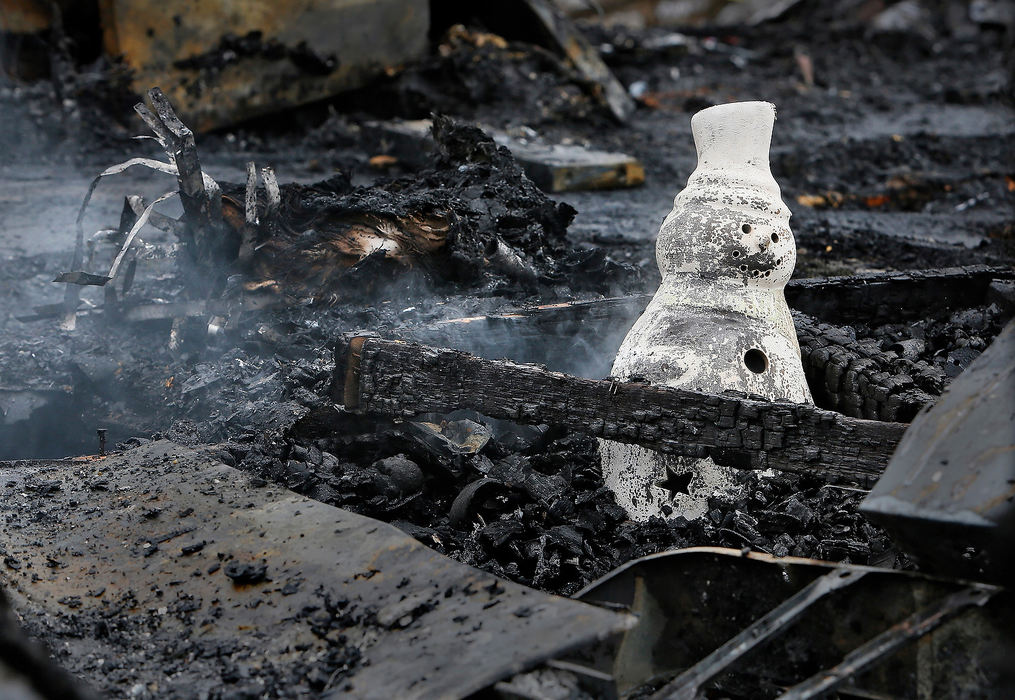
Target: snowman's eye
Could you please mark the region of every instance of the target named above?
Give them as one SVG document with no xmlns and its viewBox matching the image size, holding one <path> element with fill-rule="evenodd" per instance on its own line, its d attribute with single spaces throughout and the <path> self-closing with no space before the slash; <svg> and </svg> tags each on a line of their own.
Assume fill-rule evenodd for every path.
<svg viewBox="0 0 1015 700">
<path fill-rule="evenodd" d="M 773 243 L 777 243 L 779 240 L 779 236 L 777 233 L 773 232 L 771 235 L 771 239 Z"/>
<path fill-rule="evenodd" d="M 742 232 L 746 234 L 751 232 L 752 231 L 752 227 L 748 224 L 744 223 L 741 228 Z"/>
</svg>

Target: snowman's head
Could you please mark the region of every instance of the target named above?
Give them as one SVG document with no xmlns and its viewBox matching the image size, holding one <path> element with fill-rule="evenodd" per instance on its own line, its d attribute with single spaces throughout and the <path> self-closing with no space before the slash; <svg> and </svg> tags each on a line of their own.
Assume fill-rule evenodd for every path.
<svg viewBox="0 0 1015 700">
<path fill-rule="evenodd" d="M 757 287 L 781 287 L 790 279 L 796 260 L 796 246 L 789 224 L 790 212 L 770 171 L 768 156 L 775 115 L 774 106 L 764 101 L 722 105 L 704 110 L 693 117 L 692 124 L 699 161 L 684 190 L 675 198 L 674 207 L 660 229 L 657 244 L 657 259 L 664 278 L 670 274 L 689 274 L 709 280 L 730 280 Z"/>
</svg>

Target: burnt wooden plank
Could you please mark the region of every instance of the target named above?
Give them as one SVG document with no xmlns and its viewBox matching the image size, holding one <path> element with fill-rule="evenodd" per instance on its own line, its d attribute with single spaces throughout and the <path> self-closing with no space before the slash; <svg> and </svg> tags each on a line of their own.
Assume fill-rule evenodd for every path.
<svg viewBox="0 0 1015 700">
<path fill-rule="evenodd" d="M 867 324 L 897 322 L 910 318 L 926 318 L 929 312 L 937 313 L 958 308 L 966 308 L 984 303 L 990 283 L 996 279 L 1013 279 L 1015 272 L 1011 267 L 978 265 L 927 270 L 912 270 L 870 273 L 839 277 L 790 280 L 785 289 L 787 301 L 791 308 L 830 322 L 862 322 Z"/>
<path fill-rule="evenodd" d="M 383 75 L 386 69 L 423 57 L 429 50 L 430 3 L 425 0 L 337 0 L 254 2 L 171 0 L 99 0 L 98 4 L 106 54 L 119 57 L 130 70 L 133 91 L 140 93 L 153 85 L 161 86 L 183 119 L 198 133 L 266 114 L 278 112 L 362 86 Z M 186 22 L 169 22 L 173 16 L 186 18 Z"/>
<path fill-rule="evenodd" d="M 459 351 L 362 336 L 352 340 L 354 353 L 344 343 L 337 349 L 336 396 L 351 410 L 407 417 L 423 413 L 442 413 L 466 407 L 491 417 L 532 424 L 547 423 L 565 425 L 599 437 L 692 457 L 710 457 L 719 464 L 748 469 L 774 468 L 790 472 L 813 475 L 832 481 L 864 481 L 880 475 L 907 425 L 854 419 L 807 405 L 768 401 L 731 394 L 713 395 L 653 385 L 583 379 L 534 366 L 487 360 Z"/>
<path fill-rule="evenodd" d="M 189 643 L 199 623 L 201 643 L 213 649 L 241 646 L 247 663 L 267 669 L 283 661 L 294 683 L 302 683 L 325 656 L 347 643 L 358 653 L 341 656 L 346 672 L 335 690 L 314 697 L 385 698 L 465 698 L 502 679 L 630 628 L 634 620 L 625 614 L 536 591 L 451 560 L 389 524 L 308 499 L 284 489 L 259 487 L 242 473 L 197 450 L 162 440 L 116 455 L 90 461 L 0 462 L 0 547 L 17 568 L 0 564 L 0 584 L 29 630 L 59 617 L 62 625 L 51 634 L 69 671 L 92 681 L 106 697 L 123 695 L 105 671 L 91 662 L 97 649 L 108 658 L 121 658 L 146 643 L 143 678 L 160 686 L 159 697 L 196 697 L 194 677 L 217 680 L 222 660 L 214 654 L 188 660 L 188 674 L 178 674 L 180 643 Z M 144 623 L 109 635 L 96 624 L 126 608 Z M 336 611 L 321 618 L 309 614 L 322 608 Z M 58 484 L 56 491 L 34 487 L 41 482 Z M 11 659 L 0 637 L 0 658 Z M 44 511 L 58 516 L 34 517 Z"/>
<path fill-rule="evenodd" d="M 553 193 L 571 191 L 596 190 L 634 187 L 643 184 L 645 180 L 644 166 L 635 158 L 626 154 L 594 150 L 575 145 L 551 144 L 535 141 L 524 141 L 496 132 L 492 135 L 497 143 L 508 148 L 519 162 L 525 172 L 542 190 Z"/>
</svg>

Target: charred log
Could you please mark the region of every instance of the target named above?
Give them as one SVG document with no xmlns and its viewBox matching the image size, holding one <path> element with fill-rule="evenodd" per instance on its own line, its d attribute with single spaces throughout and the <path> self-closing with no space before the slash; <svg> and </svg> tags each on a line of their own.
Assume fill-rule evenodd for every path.
<svg viewBox="0 0 1015 700">
<path fill-rule="evenodd" d="M 543 423 L 560 424 L 597 436 L 691 457 L 710 457 L 718 463 L 743 469 L 777 469 L 837 481 L 865 481 L 880 474 L 907 426 L 855 419 L 806 405 L 767 401 L 736 395 L 711 395 L 658 386 L 582 379 L 532 366 L 485 360 L 458 351 L 358 336 L 337 349 L 335 395 L 349 409 L 404 417 L 469 408 L 491 417 L 532 424 Z"/>
</svg>

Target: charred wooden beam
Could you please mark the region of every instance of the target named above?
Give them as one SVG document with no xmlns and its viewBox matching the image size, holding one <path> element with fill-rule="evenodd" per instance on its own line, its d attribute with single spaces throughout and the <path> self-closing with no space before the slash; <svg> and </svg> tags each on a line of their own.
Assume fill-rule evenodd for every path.
<svg viewBox="0 0 1015 700">
<path fill-rule="evenodd" d="M 829 322 L 862 322 L 868 324 L 896 322 L 911 318 L 925 318 L 929 311 L 939 312 L 982 304 L 993 279 L 1015 279 L 1015 270 L 1009 267 L 977 265 L 929 270 L 916 270 L 870 273 L 838 277 L 791 280 L 784 289 L 790 307 Z"/>
<path fill-rule="evenodd" d="M 653 385 L 583 379 L 534 366 L 486 360 L 458 351 L 362 336 L 343 342 L 337 349 L 335 397 L 351 410 L 407 417 L 423 413 L 442 413 L 466 407 L 491 417 L 532 424 L 547 423 L 565 425 L 600 437 L 692 457 L 711 457 L 716 463 L 746 469 L 774 469 L 817 476 L 832 481 L 864 481 L 880 475 L 907 425 L 855 419 L 806 405 L 767 401 L 738 395 L 712 395 Z"/>
<path fill-rule="evenodd" d="M 987 303 L 992 281 L 1015 279 L 1015 269 L 1003 267 L 977 265 L 933 270 L 913 270 L 791 280 L 786 287 L 787 300 L 792 309 L 829 323 L 861 322 L 868 324 L 900 321 L 911 317 L 926 318 L 929 309 L 940 312 Z M 496 332 L 496 326 L 514 326 L 506 334 L 513 336 L 519 332 L 518 323 L 532 322 L 543 332 L 571 334 L 586 326 L 638 318 L 652 297 L 649 293 L 631 296 L 545 305 L 515 309 L 496 315 L 446 320 L 408 330 L 407 335 L 424 342 L 467 334 Z M 803 317 L 797 315 L 798 333 Z"/>
</svg>

